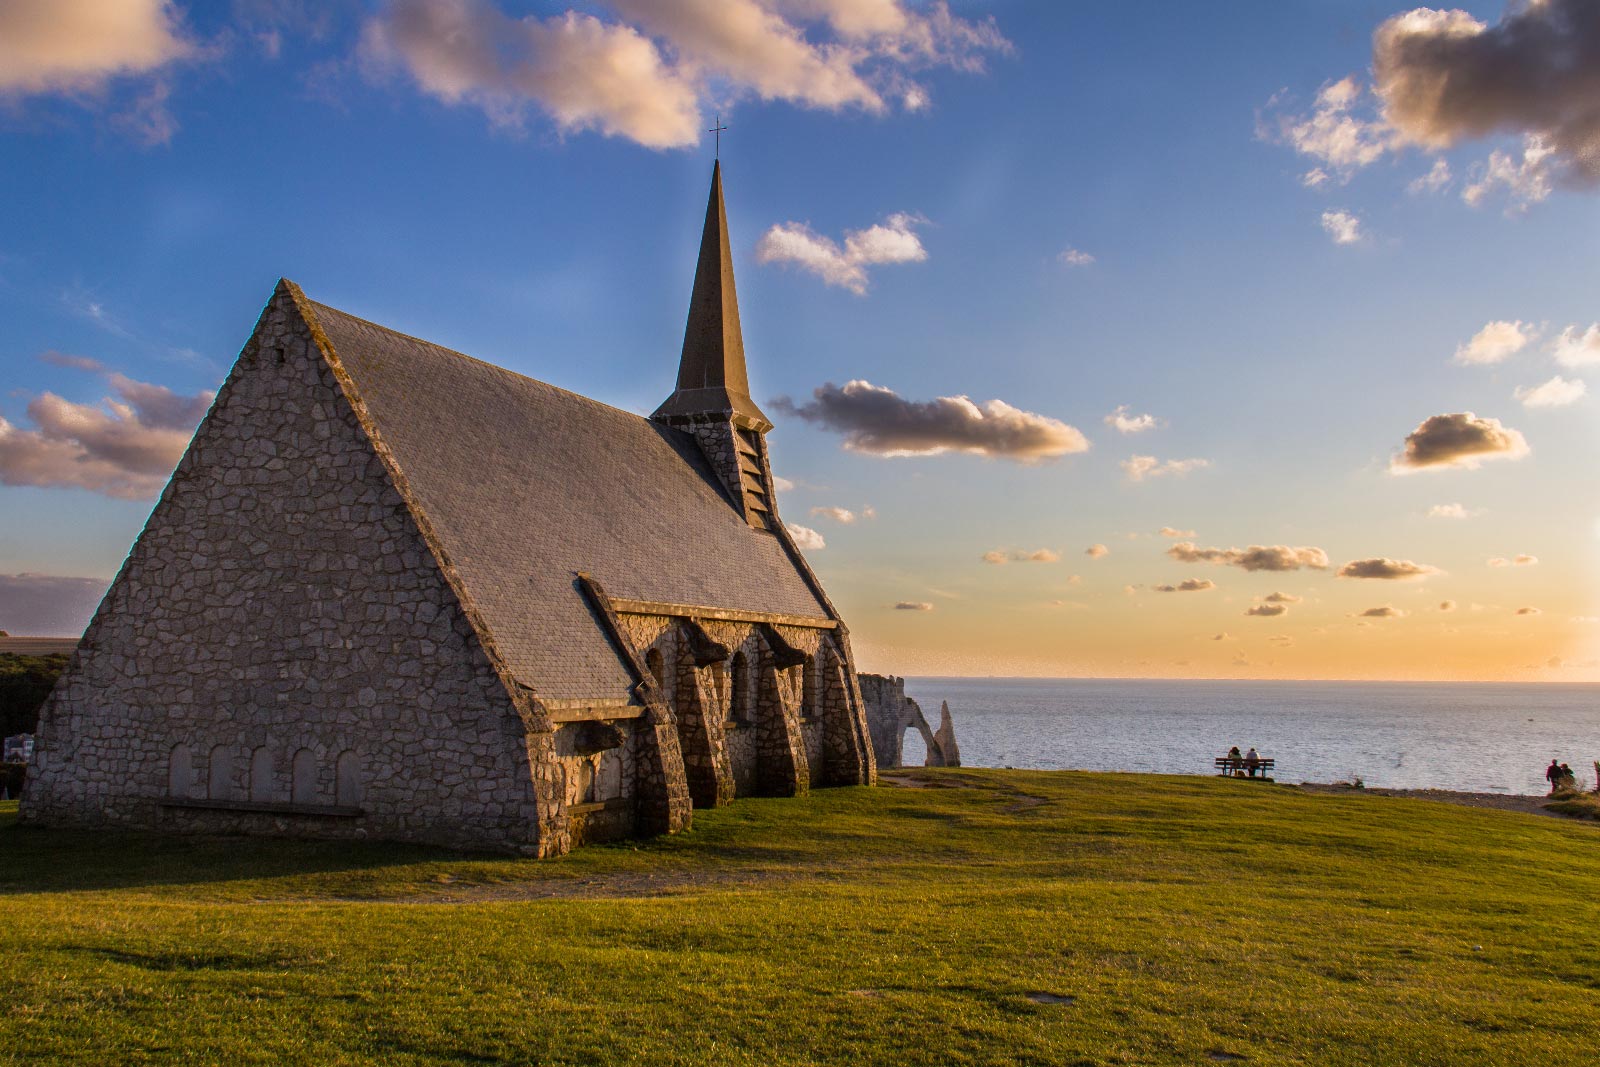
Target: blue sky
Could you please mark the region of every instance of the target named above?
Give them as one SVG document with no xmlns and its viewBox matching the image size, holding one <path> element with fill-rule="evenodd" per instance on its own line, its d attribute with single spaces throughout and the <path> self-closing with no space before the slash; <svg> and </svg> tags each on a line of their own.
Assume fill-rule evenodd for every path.
<svg viewBox="0 0 1600 1067">
<path fill-rule="evenodd" d="M 834 99 L 808 67 L 780 85 L 695 49 L 692 5 L 474 2 L 173 4 L 114 0 L 155 43 L 134 59 L 37 34 L 36 75 L 0 83 L 1 414 L 15 433 L 37 430 L 28 406 L 44 393 L 97 409 L 118 374 L 189 398 L 218 385 L 280 274 L 320 301 L 628 409 L 648 413 L 672 388 L 711 159 L 711 144 L 651 145 L 724 118 L 723 161 L 752 388 L 761 403 L 861 378 L 909 400 L 990 399 L 1079 430 L 1090 447 L 1047 458 L 958 452 L 896 458 L 849 450 L 826 423 L 785 416 L 771 436 L 784 516 L 827 542 L 809 555 L 848 618 L 865 667 L 908 673 L 1597 679 L 1595 429 L 1583 332 L 1600 318 L 1595 183 L 1567 159 L 1586 134 L 1510 117 L 1481 135 L 1469 117 L 1410 108 L 1407 57 L 1375 56 L 1375 33 L 1404 3 L 952 3 L 945 23 L 934 5 L 763 0 L 761 10 L 834 65 L 852 43 L 876 54 L 851 67 L 884 107 Z M 149 492 L 119 499 L 29 465 L 0 448 L 0 625 L 15 631 L 73 625 L 33 614 L 41 578 L 109 580 L 150 510 Z M 585 24 L 652 43 L 693 114 L 644 119 L 616 98 L 577 121 L 559 110 L 591 73 L 572 62 L 532 84 L 439 52 L 407 27 L 442 12 L 504 35 L 503 53 L 530 46 L 507 27 Z M 1469 411 L 1522 435 L 1528 455 L 1490 449 L 1478 470 L 1447 463 L 1396 475 L 1392 459 L 1429 417 Z M 825 253 L 877 223 L 907 235 L 917 257 L 866 266 L 860 293 L 774 253 L 771 229 L 784 226 Z M 1226 558 L 1186 563 L 1172 548 L 1318 547 L 1329 566 L 1260 570 Z M 1517 324 L 1523 344 L 1493 363 L 1456 355 L 1493 322 Z M 905 41 L 921 23 L 977 34 L 907 62 Z M 1338 578 L 1344 563 L 1409 560 L 1427 569 L 1404 579 Z M 851 37 L 844 9 L 899 19 L 899 36 Z M 1508 15 L 1499 2 L 1463 5 L 1491 41 Z M 1125 464 L 1138 456 L 1200 463 L 1134 480 Z M 1121 405 L 1157 425 L 1125 435 L 1104 420 Z M 1560 406 L 1526 406 L 1515 394 L 1555 379 Z M 1276 591 L 1294 598 L 1280 615 L 1246 615 Z M 1450 182 L 1410 191 L 1442 158 Z M 104 371 L 64 366 L 46 352 L 93 359 Z M 1043 550 L 1054 561 L 984 563 Z M 1188 578 L 1213 587 L 1162 593 Z M 813 507 L 856 512 L 847 525 Z M 1583 25 L 1557 26 L 1588 48 Z M 1428 517 L 1456 503 L 1466 518 Z"/>
</svg>

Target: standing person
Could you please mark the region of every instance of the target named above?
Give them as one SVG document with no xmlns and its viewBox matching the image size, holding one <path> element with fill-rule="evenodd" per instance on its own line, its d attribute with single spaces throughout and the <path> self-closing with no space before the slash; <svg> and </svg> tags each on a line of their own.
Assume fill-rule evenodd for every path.
<svg viewBox="0 0 1600 1067">
<path fill-rule="evenodd" d="M 1561 766 L 1557 758 L 1553 758 L 1545 773 L 1545 777 L 1550 785 L 1550 791 L 1553 795 L 1559 787 L 1559 783 L 1562 776 Z"/>
<path fill-rule="evenodd" d="M 1260 758 L 1254 746 L 1251 746 L 1244 757 L 1244 763 L 1249 777 L 1255 777 L 1260 762 Z"/>
<path fill-rule="evenodd" d="M 1576 791 L 1576 776 L 1568 764 L 1562 763 L 1560 768 L 1561 772 L 1561 777 L 1558 783 L 1558 788 L 1566 790 Z"/>
</svg>

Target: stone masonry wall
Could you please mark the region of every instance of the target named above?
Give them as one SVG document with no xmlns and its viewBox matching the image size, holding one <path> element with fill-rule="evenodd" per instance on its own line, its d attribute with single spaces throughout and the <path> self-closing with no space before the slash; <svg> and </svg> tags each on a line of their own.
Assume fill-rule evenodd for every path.
<svg viewBox="0 0 1600 1067">
<path fill-rule="evenodd" d="M 530 753 L 540 748 L 507 692 L 289 296 L 280 288 L 130 555 L 44 712 L 21 816 L 28 822 L 53 825 L 123 825 L 167 830 L 403 839 L 521 851 L 562 851 L 566 842 L 541 843 Z M 186 807 L 163 803 L 175 793 L 183 800 L 221 804 L 258 803 L 274 810 Z"/>
</svg>

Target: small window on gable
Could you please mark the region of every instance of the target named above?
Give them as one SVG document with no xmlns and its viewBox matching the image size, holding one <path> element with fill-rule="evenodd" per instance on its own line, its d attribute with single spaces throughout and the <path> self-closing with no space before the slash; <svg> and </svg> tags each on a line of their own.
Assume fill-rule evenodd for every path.
<svg viewBox="0 0 1600 1067">
<path fill-rule="evenodd" d="M 168 795 L 177 798 L 187 798 L 192 790 L 194 781 L 193 768 L 193 756 L 188 745 L 180 744 L 173 748 L 169 757 Z"/>
<path fill-rule="evenodd" d="M 233 782 L 233 763 L 231 754 L 226 746 L 217 745 L 211 751 L 208 763 L 207 795 L 210 800 L 235 800 Z"/>
</svg>

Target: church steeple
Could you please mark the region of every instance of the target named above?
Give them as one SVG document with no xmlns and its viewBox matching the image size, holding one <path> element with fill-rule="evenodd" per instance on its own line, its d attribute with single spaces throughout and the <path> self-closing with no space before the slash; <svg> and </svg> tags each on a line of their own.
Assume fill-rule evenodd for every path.
<svg viewBox="0 0 1600 1067">
<path fill-rule="evenodd" d="M 706 418 L 727 418 L 740 428 L 764 433 L 773 426 L 750 396 L 720 172 L 720 161 L 714 169 L 675 392 L 657 409 L 652 418 L 673 423 Z"/>
</svg>

